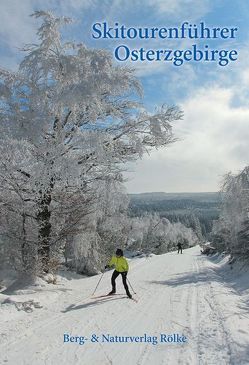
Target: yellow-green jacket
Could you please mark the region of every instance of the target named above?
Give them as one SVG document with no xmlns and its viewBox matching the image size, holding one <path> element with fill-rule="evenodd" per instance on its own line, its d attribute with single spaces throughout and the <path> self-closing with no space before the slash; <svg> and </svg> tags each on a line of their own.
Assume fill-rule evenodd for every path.
<svg viewBox="0 0 249 365">
<path fill-rule="evenodd" d="M 109 260 L 108 266 L 115 266 L 115 270 L 119 272 L 124 272 L 129 270 L 129 266 L 127 261 L 125 257 L 121 256 L 122 257 L 113 256 L 110 261 Z"/>
</svg>

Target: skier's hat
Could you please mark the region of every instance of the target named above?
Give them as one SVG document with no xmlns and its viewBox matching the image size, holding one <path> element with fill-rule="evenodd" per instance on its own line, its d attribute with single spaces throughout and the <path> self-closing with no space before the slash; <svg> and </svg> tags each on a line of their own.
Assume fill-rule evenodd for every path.
<svg viewBox="0 0 249 365">
<path fill-rule="evenodd" d="M 119 256 L 123 256 L 123 250 L 121 249 L 117 249 L 116 251 L 116 255 Z"/>
</svg>

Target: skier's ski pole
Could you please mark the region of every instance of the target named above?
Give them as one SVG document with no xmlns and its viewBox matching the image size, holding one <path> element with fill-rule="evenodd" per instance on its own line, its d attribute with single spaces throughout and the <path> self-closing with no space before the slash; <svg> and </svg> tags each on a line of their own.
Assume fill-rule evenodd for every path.
<svg viewBox="0 0 249 365">
<path fill-rule="evenodd" d="M 127 276 L 127 280 L 134 294 L 136 294 L 136 293 L 133 288 Z"/>
<path fill-rule="evenodd" d="M 92 297 L 94 295 L 96 291 L 98 286 L 99 286 L 101 280 L 102 280 L 104 273 L 105 272 L 103 272 L 94 290 L 92 294 Z"/>
</svg>

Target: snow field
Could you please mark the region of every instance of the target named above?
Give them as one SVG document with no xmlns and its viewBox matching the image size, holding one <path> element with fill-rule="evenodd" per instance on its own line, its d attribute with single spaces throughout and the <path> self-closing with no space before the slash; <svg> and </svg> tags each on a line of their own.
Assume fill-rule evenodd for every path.
<svg viewBox="0 0 249 365">
<path fill-rule="evenodd" d="M 147 258 L 138 258 L 130 260 L 130 271 L 128 277 L 137 294 L 138 302 L 132 301 L 121 295 L 99 298 L 91 298 L 91 294 L 100 276 L 87 278 L 61 279 L 58 285 L 52 285 L 35 294 L 26 294 L 25 299 L 39 301 L 43 308 L 34 308 L 33 312 L 18 311 L 9 303 L 2 304 L 1 314 L 0 347 L 0 363 L 27 365 L 57 364 L 122 365 L 132 364 L 143 365 L 157 364 L 164 365 L 228 365 L 249 365 L 249 317 L 248 313 L 249 285 L 245 285 L 248 272 L 232 272 L 226 263 L 226 259 L 212 258 L 200 255 L 199 246 L 184 251 L 182 255 L 173 252 L 159 256 L 154 256 Z M 158 343 L 154 345 L 149 342 L 133 343 L 118 343 L 98 342 L 94 343 L 90 341 L 92 334 L 116 336 L 157 336 L 159 339 L 161 334 L 178 334 L 187 336 L 187 343 Z M 110 289 L 111 270 L 105 274 L 96 292 L 96 296 L 107 293 Z M 76 343 L 63 343 L 64 333 L 74 336 L 84 336 L 89 339 L 83 346 Z M 121 278 L 117 277 L 117 293 L 124 293 Z M 24 293 L 14 297 L 23 297 Z"/>
</svg>

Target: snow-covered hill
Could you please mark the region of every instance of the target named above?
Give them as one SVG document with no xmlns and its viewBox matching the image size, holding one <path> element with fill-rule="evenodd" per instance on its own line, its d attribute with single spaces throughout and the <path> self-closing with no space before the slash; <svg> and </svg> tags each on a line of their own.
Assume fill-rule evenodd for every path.
<svg viewBox="0 0 249 365">
<path fill-rule="evenodd" d="M 86 278 L 76 276 L 70 280 L 64 276 L 60 277 L 57 285 L 48 284 L 44 286 L 40 283 L 25 290 L 17 291 L 14 295 L 0 294 L 1 305 L 0 318 L 0 364 L 23 365 L 57 364 L 118 365 L 136 364 L 140 365 L 163 364 L 206 365 L 225 364 L 244 365 L 249 364 L 249 288 L 248 272 L 231 270 L 226 258 L 215 257 L 211 258 L 201 256 L 199 246 L 184 251 L 181 256 L 175 252 L 147 258 L 138 258 L 130 260 L 130 272 L 128 277 L 137 295 L 137 302 L 125 298 L 121 278 L 117 278 L 117 295 L 108 297 L 97 297 L 110 291 L 111 271 L 104 274 L 94 298 L 90 296 L 101 276 Z M 93 335 L 98 336 L 98 342 L 91 341 Z"/>
</svg>

